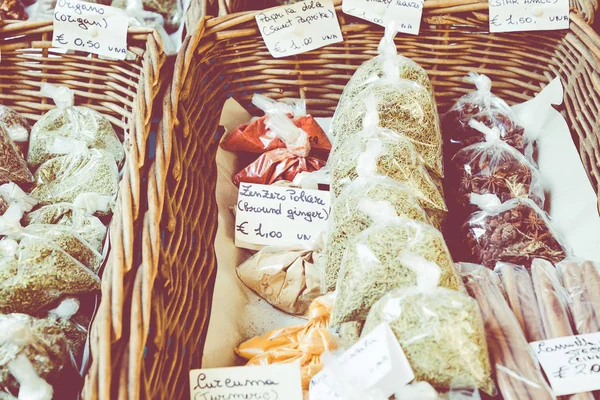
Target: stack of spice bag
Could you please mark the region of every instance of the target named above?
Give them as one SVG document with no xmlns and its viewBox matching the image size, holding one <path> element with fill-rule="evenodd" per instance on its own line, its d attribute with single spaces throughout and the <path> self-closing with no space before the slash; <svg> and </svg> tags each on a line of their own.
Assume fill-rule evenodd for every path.
<svg viewBox="0 0 600 400">
<path fill-rule="evenodd" d="M 98 273 L 103 261 L 101 254 L 107 229 L 100 218 L 108 217 L 118 189 L 119 169 L 126 157 L 121 143 L 109 121 L 99 113 L 89 108 L 74 105 L 74 94 L 70 89 L 44 84 L 41 94 L 52 97 L 57 106 L 49 111 L 31 128 L 24 118 L 9 108 L 0 105 L 0 372 L 0 392 L 22 397 L 30 390 L 41 388 L 39 399 L 51 399 L 56 389 L 55 398 L 65 398 L 70 395 L 61 392 L 66 386 L 77 392 L 77 385 L 58 383 L 82 363 L 90 317 L 80 309 L 80 301 L 93 303 L 93 296 L 101 289 Z"/>
<path fill-rule="evenodd" d="M 332 199 L 331 221 L 326 244 L 326 284 L 328 289 L 337 291 L 331 315 L 331 325 L 345 332 L 366 334 L 382 323 L 388 323 L 403 349 L 413 370 L 416 381 L 426 382 L 442 393 L 459 388 L 478 388 L 491 395 L 495 392 L 481 314 L 476 302 L 466 294 L 441 232 L 447 210 L 442 193 L 442 141 L 436 105 L 431 84 L 425 71 L 413 61 L 397 54 L 394 39 L 396 29 L 392 26 L 387 28 L 379 48 L 379 55 L 360 66 L 344 90 L 330 128 L 335 141 L 329 163 L 332 175 Z"/>
</svg>

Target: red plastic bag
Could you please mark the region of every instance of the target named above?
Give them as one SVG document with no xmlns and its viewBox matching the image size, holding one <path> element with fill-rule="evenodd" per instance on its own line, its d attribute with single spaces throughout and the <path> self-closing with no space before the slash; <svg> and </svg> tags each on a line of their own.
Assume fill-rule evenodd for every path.
<svg viewBox="0 0 600 400">
<path fill-rule="evenodd" d="M 280 138 L 273 134 L 266 124 L 267 115 L 246 124 L 241 125 L 225 137 L 221 143 L 221 147 L 226 150 L 234 152 L 239 152 L 262 153 L 276 149 L 286 148 L 285 144 Z M 278 102 L 261 95 L 255 94 L 253 98 L 253 103 L 267 113 L 281 112 L 286 114 L 290 120 L 292 120 L 296 126 L 306 132 L 309 138 L 310 143 L 314 152 L 326 155 L 331 149 L 331 143 L 326 134 L 312 116 L 306 114 L 306 109 L 303 102 L 298 103 L 294 106 Z"/>
</svg>

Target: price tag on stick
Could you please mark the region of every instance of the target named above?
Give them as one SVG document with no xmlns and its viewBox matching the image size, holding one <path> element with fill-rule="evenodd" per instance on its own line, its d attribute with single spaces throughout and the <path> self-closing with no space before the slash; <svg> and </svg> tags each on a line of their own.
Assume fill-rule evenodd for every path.
<svg viewBox="0 0 600 400">
<path fill-rule="evenodd" d="M 349 15 L 364 19 L 381 26 L 387 27 L 391 21 L 395 21 L 398 31 L 409 34 L 418 35 L 422 16 L 424 0 L 344 0 L 342 6 L 343 12 Z"/>
<path fill-rule="evenodd" d="M 126 59 L 127 51 L 127 41 L 128 17 L 124 10 L 118 8 L 74 0 L 58 0 L 54 12 L 54 28 L 52 45 L 55 47 L 82 51 L 122 60 Z"/>
<path fill-rule="evenodd" d="M 528 31 L 555 30 L 568 29 L 570 21 L 569 16 L 569 0 L 489 0 L 489 24 L 490 32 L 505 32 Z"/>
<path fill-rule="evenodd" d="M 303 53 L 335 43 L 343 41 L 342 34 L 332 0 L 311 1 L 306 1 L 291 5 L 273 8 L 256 15 L 257 24 L 269 51 L 274 58 L 279 58 Z"/>
</svg>

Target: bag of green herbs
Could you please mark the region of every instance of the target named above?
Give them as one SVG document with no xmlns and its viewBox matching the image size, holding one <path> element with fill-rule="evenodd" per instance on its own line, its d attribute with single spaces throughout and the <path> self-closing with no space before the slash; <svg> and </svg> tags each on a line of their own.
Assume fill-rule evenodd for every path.
<svg viewBox="0 0 600 400">
<path fill-rule="evenodd" d="M 386 64 L 383 77 L 367 84 L 350 102 L 339 103 L 333 118 L 331 131 L 337 147 L 348 141 L 354 140 L 355 136 L 363 127 L 363 121 L 368 115 L 367 105 L 370 99 L 375 98 L 375 107 L 378 113 L 380 126 L 405 135 L 412 141 L 418 153 L 429 170 L 439 176 L 443 176 L 442 149 L 442 140 L 436 102 L 430 91 L 418 82 L 398 78 L 399 74 L 398 67 L 392 64 Z"/>
<path fill-rule="evenodd" d="M 80 208 L 71 203 L 56 203 L 39 208 L 26 214 L 22 220 L 24 227 L 33 224 L 54 225 L 67 227 L 83 239 L 93 249 L 98 252 L 102 252 L 104 240 L 107 232 L 107 227 L 101 222 L 99 218 L 87 212 L 84 208 Z"/>
<path fill-rule="evenodd" d="M 393 66 L 398 73 L 398 78 L 417 82 L 433 94 L 433 88 L 427 73 L 422 67 L 411 59 L 404 56 L 398 53 L 394 39 L 398 32 L 397 25 L 393 22 L 386 26 L 384 35 L 379 44 L 378 49 L 378 55 L 364 62 L 355 72 L 345 87 L 339 102 L 338 107 L 344 108 L 354 102 L 357 95 L 371 83 L 381 79 L 385 74 L 385 70 L 387 65 Z M 335 121 L 331 126 L 335 128 Z"/>
<path fill-rule="evenodd" d="M 17 313 L 35 314 L 49 310 L 54 303 L 64 297 L 97 292 L 101 287 L 99 277 L 91 270 L 71 256 L 56 244 L 42 236 L 24 235 L 18 243 L 18 247 L 12 256 L 0 258 L 0 314 Z M 5 240 L 14 243 L 12 239 L 3 239 L 0 243 L 0 249 Z"/>
<path fill-rule="evenodd" d="M 427 381 L 438 390 L 445 391 L 455 388 L 474 386 L 491 395 L 495 392 L 494 384 L 491 376 L 491 367 L 483 322 L 477 302 L 464 293 L 438 286 L 442 272 L 439 266 L 419 255 L 406 250 L 396 254 L 397 260 L 416 275 L 416 285 L 393 290 L 380 299 L 372 308 L 367 318 L 362 335 L 367 334 L 382 323 L 388 323 L 393 331 L 409 361 L 417 381 Z"/>
<path fill-rule="evenodd" d="M 348 185 L 339 197 L 334 199 L 331 205 L 330 222 L 328 231 L 327 244 L 325 252 L 326 258 L 326 287 L 328 291 L 334 290 L 337 282 L 340 269 L 345 251 L 349 243 L 374 222 L 371 218 L 360 206 L 362 201 L 366 199 L 391 205 L 396 214 L 418 221 L 429 223 L 429 219 L 426 213 L 420 206 L 413 190 L 403 182 L 399 182 L 379 174 L 362 173 L 359 177 Z"/>
<path fill-rule="evenodd" d="M 95 193 L 96 195 L 112 197 L 116 196 L 118 190 L 119 178 L 118 168 L 112 155 L 105 151 L 99 150 L 89 150 L 80 146 L 81 142 L 71 141 L 72 148 L 68 149 L 68 153 L 64 155 L 50 159 L 42 164 L 35 173 L 35 186 L 31 192 L 31 196 L 35 198 L 43 205 L 63 202 L 72 203 L 80 196 L 86 193 Z M 63 142 L 57 140 L 57 144 Z"/>
<path fill-rule="evenodd" d="M 54 390 L 52 386 L 71 365 L 71 360 L 66 337 L 60 328 L 51 319 L 39 319 L 23 314 L 0 314 L 0 392 L 8 393 L 21 399 L 53 400 Z"/>
<path fill-rule="evenodd" d="M 440 231 L 426 223 L 396 215 L 394 208 L 389 202 L 374 201 L 367 199 L 360 203 L 359 208 L 375 222 L 369 228 L 362 232 L 348 244 L 343 258 L 336 287 L 337 293 L 331 317 L 331 325 L 335 326 L 344 322 L 365 320 L 372 305 L 384 295 L 394 289 L 413 286 L 416 284 L 416 274 L 402 262 L 399 256 L 403 251 L 411 251 L 442 267 L 440 285 L 450 289 L 458 289 L 461 285 L 448 249 Z"/>
<path fill-rule="evenodd" d="M 74 105 L 74 97 L 75 93 L 66 87 L 42 83 L 41 94 L 53 99 L 57 107 L 47 112 L 33 127 L 31 131 L 29 149 L 27 160 L 31 168 L 36 168 L 51 159 L 65 154 L 57 152 L 55 146 L 56 139 L 60 138 L 67 143 L 73 140 L 82 141 L 88 149 L 103 150 L 112 156 L 118 165 L 122 164 L 125 156 L 124 149 L 111 124 L 108 119 L 98 112 L 90 108 Z"/>
<path fill-rule="evenodd" d="M 3 216 L 11 206 L 18 207 L 19 213 L 31 211 L 33 207 L 37 204 L 37 201 L 25 192 L 17 185 L 13 181 L 0 186 L 0 216 Z"/>
<path fill-rule="evenodd" d="M 13 182 L 24 185 L 30 185 L 33 181 L 33 176 L 28 167 L 26 162 L 15 144 L 4 127 L 0 125 L 0 184 L 3 184 Z"/>
<path fill-rule="evenodd" d="M 82 364 L 83 359 L 84 349 L 87 341 L 90 319 L 80 311 L 80 303 L 78 299 L 74 298 L 68 298 L 61 301 L 59 305 L 48 313 L 48 319 L 53 320 L 64 333 L 68 343 L 68 347 L 78 366 Z"/>
<path fill-rule="evenodd" d="M 376 98 L 372 97 L 367 99 L 365 105 L 367 113 L 363 123 L 363 129 L 354 136 L 352 140 L 345 141 L 336 146 L 328 163 L 332 171 L 332 193 L 337 197 L 347 185 L 357 178 L 360 169 L 368 169 L 402 182 L 414 189 L 420 203 L 430 217 L 432 223 L 437 227 L 441 227 L 447 213 L 447 208 L 442 194 L 435 182 L 430 176 L 413 143 L 407 136 L 379 126 L 379 118 L 376 108 Z"/>
</svg>

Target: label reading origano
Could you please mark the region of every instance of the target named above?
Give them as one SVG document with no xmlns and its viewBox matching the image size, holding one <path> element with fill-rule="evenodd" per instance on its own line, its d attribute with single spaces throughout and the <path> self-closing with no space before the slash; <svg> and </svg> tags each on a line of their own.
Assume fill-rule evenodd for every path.
<svg viewBox="0 0 600 400">
<path fill-rule="evenodd" d="M 292 5 L 278 7 L 266 10 L 256 15 L 255 19 L 268 50 L 274 58 L 284 57 L 303 53 L 335 43 L 343 41 L 342 34 L 332 0 L 323 0 L 319 1 L 308 0 Z"/>
<path fill-rule="evenodd" d="M 237 247 L 252 249 L 259 249 L 266 245 L 282 245 L 309 244 L 320 233 L 326 231 L 330 213 L 330 194 L 326 191 L 312 190 L 269 185 L 241 183 L 236 208 L 235 243 Z"/>
<path fill-rule="evenodd" d="M 127 53 L 127 41 L 128 17 L 124 10 L 118 8 L 74 0 L 58 0 L 54 12 L 54 28 L 52 45 L 56 47 L 87 52 L 121 60 L 125 60 Z"/>
</svg>

